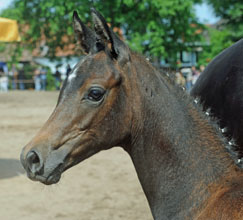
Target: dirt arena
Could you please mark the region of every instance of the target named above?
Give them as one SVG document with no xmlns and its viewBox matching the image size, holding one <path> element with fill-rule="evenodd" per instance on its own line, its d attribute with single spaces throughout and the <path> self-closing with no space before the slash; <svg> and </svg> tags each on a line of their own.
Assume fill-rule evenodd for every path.
<svg viewBox="0 0 243 220">
<path fill-rule="evenodd" d="M 5 220 L 50 220 L 54 219 L 67 220 L 136 220 L 150 220 L 152 217 L 147 202 L 140 185 L 133 165 L 129 157 L 124 151 L 119 148 L 115 148 L 98 154 L 70 169 L 64 173 L 59 183 L 55 185 L 46 186 L 40 183 L 29 180 L 24 173 L 19 161 L 19 156 L 22 148 L 34 135 L 46 120 L 54 108 L 57 100 L 58 92 L 42 92 L 26 91 L 24 92 L 18 92 L 0 93 L 0 219 Z"/>
</svg>

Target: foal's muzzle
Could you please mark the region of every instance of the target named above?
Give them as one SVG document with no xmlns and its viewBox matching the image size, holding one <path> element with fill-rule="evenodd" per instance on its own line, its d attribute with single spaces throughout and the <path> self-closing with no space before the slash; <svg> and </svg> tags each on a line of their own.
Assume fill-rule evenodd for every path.
<svg viewBox="0 0 243 220">
<path fill-rule="evenodd" d="M 26 171 L 28 176 L 31 180 L 38 181 L 39 181 L 47 185 L 54 184 L 58 182 L 60 180 L 62 171 L 64 170 L 64 158 L 65 154 L 58 153 L 57 151 L 53 152 L 52 153 L 49 157 L 45 158 L 44 159 L 41 153 L 38 149 L 32 149 L 25 154 L 24 150 L 22 151 L 20 159 L 23 166 Z"/>
</svg>

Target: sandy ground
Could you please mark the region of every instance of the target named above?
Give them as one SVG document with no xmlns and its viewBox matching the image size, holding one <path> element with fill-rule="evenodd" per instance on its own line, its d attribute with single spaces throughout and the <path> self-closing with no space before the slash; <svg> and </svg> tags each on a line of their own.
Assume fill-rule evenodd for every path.
<svg viewBox="0 0 243 220">
<path fill-rule="evenodd" d="M 19 161 L 19 155 L 23 146 L 30 140 L 47 119 L 56 104 L 58 92 L 35 92 L 28 91 L 20 92 L 0 93 L 0 220 L 50 220 L 54 219 L 67 220 L 116 220 L 120 219 L 129 220 L 150 220 L 152 217 L 145 197 L 140 185 L 133 165 L 128 155 L 121 148 L 116 148 L 102 152 L 75 166 L 64 173 L 60 182 L 56 185 L 46 186 L 40 183 L 29 180 L 24 173 Z"/>
</svg>

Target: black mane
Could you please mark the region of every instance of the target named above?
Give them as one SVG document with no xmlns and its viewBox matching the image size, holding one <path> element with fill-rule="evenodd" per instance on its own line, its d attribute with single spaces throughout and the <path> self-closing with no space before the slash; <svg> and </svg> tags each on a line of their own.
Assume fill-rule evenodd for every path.
<svg viewBox="0 0 243 220">
<path fill-rule="evenodd" d="M 212 116 L 217 119 L 220 127 L 224 132 L 224 135 L 231 144 L 231 148 L 234 154 L 238 154 L 237 158 L 243 167 L 242 159 L 243 157 L 243 95 L 243 56 L 243 39 L 226 49 L 215 58 L 206 68 L 199 78 L 191 91 L 191 95 L 200 99 L 204 111 L 209 108 L 211 109 Z"/>
</svg>

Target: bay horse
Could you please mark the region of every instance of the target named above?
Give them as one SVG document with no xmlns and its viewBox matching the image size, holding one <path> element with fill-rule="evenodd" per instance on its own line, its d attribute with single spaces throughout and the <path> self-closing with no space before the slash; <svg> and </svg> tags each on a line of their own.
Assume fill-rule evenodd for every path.
<svg viewBox="0 0 243 220">
<path fill-rule="evenodd" d="M 48 185 L 57 183 L 64 171 L 100 151 L 116 146 L 120 146 L 130 155 L 152 212 L 154 219 L 226 219 L 242 220 L 243 212 L 243 174 L 235 164 L 225 148 L 227 143 L 219 131 L 216 123 L 210 121 L 199 106 L 195 104 L 191 98 L 161 75 L 145 58 L 131 51 L 125 43 L 117 37 L 109 27 L 101 14 L 94 9 L 91 10 L 94 26 L 94 30 L 84 25 L 75 11 L 73 15 L 73 24 L 77 39 L 86 56 L 75 66 L 66 80 L 61 90 L 56 107 L 48 120 L 36 135 L 24 148 L 21 154 L 21 161 L 30 179 L 41 182 Z"/>
<path fill-rule="evenodd" d="M 190 94 L 195 97 L 198 97 L 203 106 L 204 110 L 210 109 L 211 116 L 217 118 L 217 119 L 222 130 L 232 145 L 232 151 L 237 152 L 236 161 L 243 168 L 243 38 L 241 40 L 223 51 L 213 59 L 201 75 L 192 89 Z"/>
</svg>

